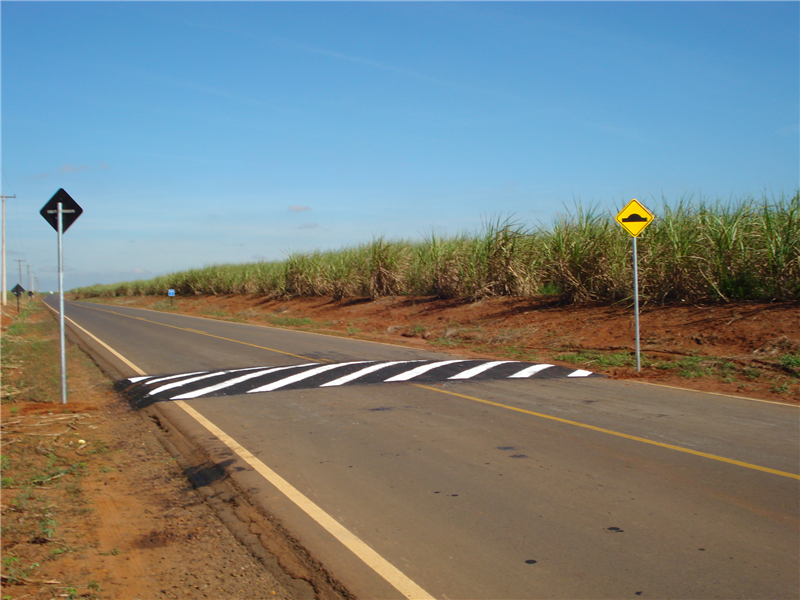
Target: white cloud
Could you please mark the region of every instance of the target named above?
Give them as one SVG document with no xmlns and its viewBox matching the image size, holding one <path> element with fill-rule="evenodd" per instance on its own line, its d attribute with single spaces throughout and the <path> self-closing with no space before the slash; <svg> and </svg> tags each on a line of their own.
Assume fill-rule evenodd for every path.
<svg viewBox="0 0 800 600">
<path fill-rule="evenodd" d="M 296 212 L 294 213 L 309 211 L 311 207 L 299 205 L 293 205 L 288 208 L 289 212 Z"/>
</svg>

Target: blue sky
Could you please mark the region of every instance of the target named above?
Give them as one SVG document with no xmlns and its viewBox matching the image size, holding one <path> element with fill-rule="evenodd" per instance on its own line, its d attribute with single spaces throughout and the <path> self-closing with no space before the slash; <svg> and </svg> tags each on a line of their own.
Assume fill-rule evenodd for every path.
<svg viewBox="0 0 800 600">
<path fill-rule="evenodd" d="M 412 2 L 2 2 L 2 192 L 18 196 L 7 201 L 8 287 L 17 283 L 17 258 L 29 264 L 42 290 L 56 289 L 56 234 L 37 211 L 62 186 L 86 211 L 65 235 L 65 288 L 143 278 L 209 264 L 281 259 L 287 252 L 351 246 L 378 236 L 416 239 L 432 231 L 447 235 L 479 228 L 483 216 L 512 215 L 528 224 L 545 223 L 575 201 L 617 209 L 635 196 L 656 210 L 661 199 L 793 195 L 800 184 L 800 4 L 796 2 Z"/>
</svg>

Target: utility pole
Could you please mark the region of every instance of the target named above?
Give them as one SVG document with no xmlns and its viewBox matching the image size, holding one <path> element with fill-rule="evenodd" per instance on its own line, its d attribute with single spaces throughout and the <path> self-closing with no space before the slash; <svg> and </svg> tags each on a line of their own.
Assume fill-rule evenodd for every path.
<svg viewBox="0 0 800 600">
<path fill-rule="evenodd" d="M 15 261 L 19 263 L 19 284 L 21 287 L 22 277 L 22 263 L 27 261 L 24 259 L 14 259 Z"/>
<path fill-rule="evenodd" d="M 33 288 L 31 274 L 31 269 L 30 264 L 27 264 L 28 286 L 29 298 L 33 297 L 32 296 Z"/>
<path fill-rule="evenodd" d="M 16 198 L 16 195 L 8 196 L 2 193 L 2 304 L 4 307 L 7 303 L 6 267 L 6 239 L 5 235 L 6 219 L 5 202 L 6 198 Z"/>
</svg>

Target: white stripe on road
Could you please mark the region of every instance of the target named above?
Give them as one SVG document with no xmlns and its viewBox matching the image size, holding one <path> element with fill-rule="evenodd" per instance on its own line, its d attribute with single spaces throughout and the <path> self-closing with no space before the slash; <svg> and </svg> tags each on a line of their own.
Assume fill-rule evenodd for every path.
<svg viewBox="0 0 800 600">
<path fill-rule="evenodd" d="M 266 369 L 245 375 L 198 390 L 173 397 L 172 400 L 190 399 L 214 392 L 260 376 L 279 371 L 289 369 L 316 365 L 319 363 L 310 363 L 302 365 L 295 365 Z"/>
<path fill-rule="evenodd" d="M 194 375 L 198 375 L 208 373 L 208 371 L 202 371 L 200 372 L 183 373 L 176 375 L 161 377 L 148 381 L 147 384 L 149 385 L 166 381 L 172 380 L 183 377 L 189 377 Z M 128 380 L 133 381 L 133 378 Z"/>
<path fill-rule="evenodd" d="M 350 374 L 329 382 L 321 385 L 320 387 L 338 386 L 352 381 L 366 375 L 390 366 L 398 364 L 421 362 L 420 360 L 413 360 L 409 361 L 394 361 L 372 365 Z"/>
<path fill-rule="evenodd" d="M 249 368 L 245 368 L 232 370 L 224 370 L 208 373 L 198 376 L 164 385 L 150 391 L 146 396 L 151 396 L 164 391 L 189 384 L 194 382 L 213 377 L 227 374 L 258 369 L 262 369 L 264 367 L 253 367 Z M 156 381 L 163 381 L 169 379 L 174 379 L 174 377 L 160 379 L 153 381 L 147 383 L 153 384 Z"/>
<path fill-rule="evenodd" d="M 197 411 L 181 400 L 175 403 L 220 440 L 321 526 L 409 600 L 434 600 L 433 597 L 354 534 L 343 526 L 269 467 Z"/>
<path fill-rule="evenodd" d="M 449 379 L 468 379 L 473 377 L 492 368 L 501 364 L 511 363 L 515 363 L 520 361 L 492 361 L 472 368 L 450 377 Z"/>
<path fill-rule="evenodd" d="M 215 372 L 209 373 L 195 377 L 174 382 L 163 385 L 149 391 L 146 397 L 152 396 L 158 393 L 179 387 L 198 381 L 225 374 L 225 371 L 217 371 Z"/>
<path fill-rule="evenodd" d="M 526 368 L 516 373 L 509 376 L 509 378 L 527 378 L 543 370 L 555 366 L 550 364 L 538 364 Z"/>
<path fill-rule="evenodd" d="M 303 372 L 249 391 L 247 393 L 252 393 L 272 391 L 291 384 L 324 372 L 348 365 L 370 363 L 374 361 L 354 361 L 356 362 L 340 363 L 331 365 L 327 365 L 308 370 Z"/>
<path fill-rule="evenodd" d="M 592 372 L 587 370 L 583 370 L 579 369 L 566 376 L 569 377 L 586 377 L 592 374 Z"/>
<path fill-rule="evenodd" d="M 459 362 L 465 362 L 465 359 L 456 360 L 441 361 L 420 366 L 405 372 L 386 379 L 385 382 L 407 381 L 417 376 L 439 367 Z"/>
</svg>

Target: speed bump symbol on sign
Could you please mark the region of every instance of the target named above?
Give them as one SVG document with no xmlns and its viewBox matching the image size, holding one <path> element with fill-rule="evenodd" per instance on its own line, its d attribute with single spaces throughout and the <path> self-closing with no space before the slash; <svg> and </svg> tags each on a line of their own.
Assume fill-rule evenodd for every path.
<svg viewBox="0 0 800 600">
<path fill-rule="evenodd" d="M 635 199 L 633 199 L 616 215 L 615 220 L 632 236 L 637 238 L 654 219 L 654 215 L 647 210 L 644 206 Z"/>
</svg>

